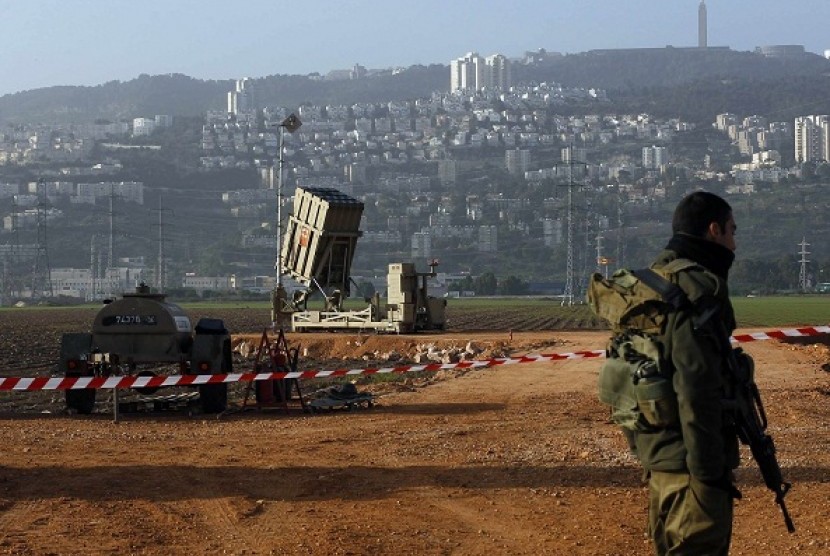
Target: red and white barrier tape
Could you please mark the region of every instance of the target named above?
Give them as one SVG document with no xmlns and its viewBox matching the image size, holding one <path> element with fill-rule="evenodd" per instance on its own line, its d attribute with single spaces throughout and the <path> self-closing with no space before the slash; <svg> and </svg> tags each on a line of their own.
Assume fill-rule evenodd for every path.
<svg viewBox="0 0 830 556">
<path fill-rule="evenodd" d="M 742 343 L 775 339 L 783 339 L 789 337 L 795 337 L 812 336 L 830 333 L 830 326 L 813 326 L 811 327 L 806 327 L 785 329 L 754 333 L 733 335 L 730 339 L 737 343 Z"/>
<path fill-rule="evenodd" d="M 49 390 L 152 388 L 168 386 L 179 386 L 289 379 L 308 379 L 394 373 L 402 374 L 411 372 L 485 368 L 506 365 L 605 357 L 605 350 L 590 350 L 564 353 L 529 355 L 513 358 L 495 358 L 487 360 L 462 361 L 455 363 L 430 363 L 422 365 L 407 365 L 379 368 L 293 371 L 254 373 L 240 373 L 205 375 L 79 377 L 44 377 L 30 378 L 12 377 L 0 378 L 0 391 L 26 391 Z M 830 334 L 830 326 L 814 326 L 736 335 L 730 339 L 738 343 L 795 337 L 803 337 Z"/>
</svg>

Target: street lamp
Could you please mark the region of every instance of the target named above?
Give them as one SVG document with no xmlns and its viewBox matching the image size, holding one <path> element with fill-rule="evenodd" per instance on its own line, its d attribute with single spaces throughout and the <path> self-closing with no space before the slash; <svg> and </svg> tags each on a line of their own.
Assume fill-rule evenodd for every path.
<svg viewBox="0 0 830 556">
<path fill-rule="evenodd" d="M 278 324 L 282 327 L 283 308 L 287 297 L 282 281 L 281 255 L 282 239 L 281 229 L 282 217 L 282 191 L 284 156 L 284 138 L 285 132 L 294 133 L 303 125 L 300 119 L 293 113 L 279 124 L 279 141 L 276 220 L 276 256 L 275 261 L 276 283 L 272 296 L 272 325 Z"/>
</svg>

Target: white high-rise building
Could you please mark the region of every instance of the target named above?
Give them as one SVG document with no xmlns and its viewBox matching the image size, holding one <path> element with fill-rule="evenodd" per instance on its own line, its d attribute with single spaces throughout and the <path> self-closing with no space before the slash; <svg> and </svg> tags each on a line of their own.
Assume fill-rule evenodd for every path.
<svg viewBox="0 0 830 556">
<path fill-rule="evenodd" d="M 499 54 L 495 54 L 485 59 L 487 86 L 493 88 L 508 89 L 512 84 L 511 65 L 509 60 L 503 55 Z"/>
<path fill-rule="evenodd" d="M 724 113 L 716 115 L 715 127 L 720 131 L 727 132 L 729 127 L 738 123 L 738 119 L 736 115 L 731 113 Z"/>
<path fill-rule="evenodd" d="M 148 118 L 139 117 L 133 119 L 133 136 L 146 136 L 151 134 L 155 130 L 156 126 L 155 120 Z"/>
<path fill-rule="evenodd" d="M 450 88 L 451 92 L 460 91 L 473 91 L 496 87 L 504 89 L 512 86 L 512 74 L 510 61 L 504 56 L 500 54 L 489 56 L 485 59 L 475 52 L 470 52 L 463 57 L 450 62 Z"/>
<path fill-rule="evenodd" d="M 249 78 L 244 78 L 236 81 L 235 86 L 235 90 L 228 92 L 228 100 L 227 113 L 235 115 L 243 114 L 253 111 L 253 101 Z"/>
<path fill-rule="evenodd" d="M 794 127 L 795 143 L 795 162 L 821 161 L 830 161 L 830 115 L 810 115 L 796 118 Z"/>
<path fill-rule="evenodd" d="M 479 83 L 483 83 L 484 79 L 485 65 L 484 59 L 476 52 L 470 52 L 461 58 L 451 61 L 450 65 L 451 75 L 451 91 L 476 90 L 479 88 Z"/>
<path fill-rule="evenodd" d="M 642 163 L 644 168 L 649 169 L 661 169 L 668 161 L 667 147 L 658 146 L 652 146 L 642 148 Z"/>
</svg>

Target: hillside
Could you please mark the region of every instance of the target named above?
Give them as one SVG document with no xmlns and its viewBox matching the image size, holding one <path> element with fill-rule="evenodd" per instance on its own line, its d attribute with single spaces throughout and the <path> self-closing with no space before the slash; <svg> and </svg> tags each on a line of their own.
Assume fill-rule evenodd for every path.
<svg viewBox="0 0 830 556">
<path fill-rule="evenodd" d="M 144 75 L 127 82 L 112 81 L 95 87 L 53 87 L 33 90 L 0 97 L 0 123 L 40 122 L 45 123 L 90 122 L 99 119 L 114 120 L 159 114 L 169 114 L 177 116 L 200 116 L 209 110 L 224 110 L 226 106 L 226 95 L 234 86 L 233 81 L 200 80 L 179 74 L 152 76 Z M 278 75 L 252 79 L 255 101 L 259 106 L 272 105 L 296 106 L 302 103 L 326 104 L 332 103 L 379 102 L 427 97 L 434 91 L 448 88 L 448 69 L 445 65 L 415 66 L 396 74 L 387 74 L 361 80 L 330 81 L 316 80 L 308 76 Z"/>
<path fill-rule="evenodd" d="M 751 80 L 774 81 L 791 79 L 800 76 L 812 76 L 830 73 L 830 61 L 815 54 L 809 54 L 796 58 L 772 58 L 749 52 L 741 52 L 724 49 L 677 49 L 669 47 L 660 49 L 599 50 L 559 57 L 533 66 L 516 66 L 514 78 L 520 81 L 554 81 L 572 86 L 595 87 L 620 91 L 637 91 L 645 88 L 666 87 L 673 88 L 690 82 L 728 80 Z"/>
<path fill-rule="evenodd" d="M 794 59 L 774 59 L 747 52 L 667 48 L 659 49 L 593 51 L 554 58 L 544 63 L 514 66 L 514 82 L 521 83 L 552 81 L 568 86 L 595 87 L 610 90 L 613 102 L 610 109 L 636 109 L 667 112 L 697 120 L 705 109 L 707 119 L 715 111 L 728 108 L 736 112 L 762 113 L 766 110 L 779 110 L 780 106 L 810 106 L 811 110 L 827 106 L 826 83 L 830 70 L 830 61 L 813 54 Z M 232 87 L 232 80 L 200 80 L 179 74 L 143 75 L 126 82 L 113 81 L 93 87 L 79 86 L 50 87 L 0 96 L 0 123 L 11 124 L 27 122 L 86 122 L 102 119 L 114 120 L 158 114 L 197 116 L 208 110 L 224 110 L 226 94 Z M 384 72 L 364 79 L 331 81 L 296 75 L 273 75 L 252 78 L 257 105 L 295 106 L 305 102 L 320 104 L 350 104 L 358 102 L 380 102 L 428 97 L 433 91 L 447 91 L 449 84 L 448 65 L 434 64 L 427 66 L 413 66 L 399 72 Z"/>
</svg>

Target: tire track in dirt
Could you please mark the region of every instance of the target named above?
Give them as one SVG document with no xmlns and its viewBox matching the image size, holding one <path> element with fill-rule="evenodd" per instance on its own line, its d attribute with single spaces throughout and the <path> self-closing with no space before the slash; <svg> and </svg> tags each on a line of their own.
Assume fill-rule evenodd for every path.
<svg viewBox="0 0 830 556">
<path fill-rule="evenodd" d="M 527 535 L 525 531 L 517 532 L 515 528 L 505 521 L 500 519 L 494 511 L 496 502 L 492 500 L 472 502 L 465 498 L 459 498 L 445 499 L 435 498 L 430 500 L 431 505 L 439 509 L 438 514 L 442 516 L 444 527 L 449 527 L 456 532 L 471 536 L 476 536 L 485 538 L 493 544 L 491 551 L 495 553 L 518 554 L 525 551 L 525 547 L 533 544 L 533 535 Z"/>
<path fill-rule="evenodd" d="M 205 482 L 201 484 L 205 494 L 198 499 L 186 501 L 194 518 L 201 521 L 201 530 L 194 533 L 205 543 L 205 550 L 209 552 L 218 552 L 231 545 L 241 553 L 266 554 L 273 553 L 270 530 L 259 527 L 250 527 L 246 520 L 262 512 L 264 505 L 264 500 L 251 501 L 244 497 L 238 502 L 236 498 L 221 495 L 217 484 Z M 175 478 L 174 482 L 192 482 L 192 477 L 180 471 L 171 473 Z"/>
<path fill-rule="evenodd" d="M 38 504 L 34 501 L 14 502 L 3 499 L 0 503 L 0 541 L 0 550 L 7 553 L 22 554 L 29 552 L 28 534 L 32 529 L 32 522 L 40 520 L 36 517 L 42 513 L 36 508 Z"/>
</svg>

